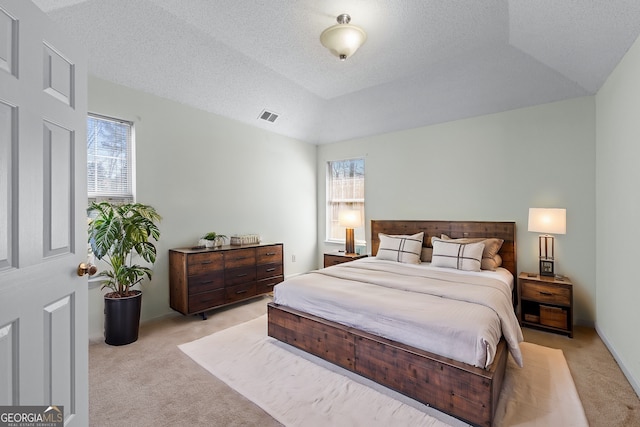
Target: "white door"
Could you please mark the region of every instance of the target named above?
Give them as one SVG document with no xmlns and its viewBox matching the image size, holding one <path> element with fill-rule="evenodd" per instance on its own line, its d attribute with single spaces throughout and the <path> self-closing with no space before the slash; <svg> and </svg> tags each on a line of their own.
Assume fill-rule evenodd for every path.
<svg viewBox="0 0 640 427">
<path fill-rule="evenodd" d="M 86 54 L 72 39 L 64 35 L 30 0 L 0 0 L 0 405 L 64 405 L 65 424 L 72 426 L 88 426 L 88 378 L 87 279 L 76 274 L 77 265 L 87 259 L 86 228 L 86 137 L 87 83 Z"/>
</svg>

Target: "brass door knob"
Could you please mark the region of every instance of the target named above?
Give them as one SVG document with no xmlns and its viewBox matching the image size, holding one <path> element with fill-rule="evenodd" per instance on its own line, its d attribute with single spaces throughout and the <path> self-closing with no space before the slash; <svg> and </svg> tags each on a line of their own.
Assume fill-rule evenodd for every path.
<svg viewBox="0 0 640 427">
<path fill-rule="evenodd" d="M 83 276 L 87 274 L 90 276 L 96 274 L 97 270 L 98 270 L 96 266 L 90 263 L 80 263 L 78 267 L 77 272 L 78 276 Z"/>
</svg>

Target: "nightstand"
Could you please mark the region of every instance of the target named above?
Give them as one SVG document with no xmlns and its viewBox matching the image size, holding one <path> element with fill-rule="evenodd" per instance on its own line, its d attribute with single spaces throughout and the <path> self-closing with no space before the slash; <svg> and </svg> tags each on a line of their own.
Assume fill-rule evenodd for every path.
<svg viewBox="0 0 640 427">
<path fill-rule="evenodd" d="M 324 253 L 324 266 L 325 268 L 330 266 L 352 261 L 355 260 L 367 257 L 369 255 L 363 254 L 349 254 L 342 252 L 333 252 L 329 253 Z"/>
<path fill-rule="evenodd" d="M 565 277 L 548 277 L 530 273 L 520 273 L 518 280 L 518 294 L 519 318 L 521 325 L 527 326 L 567 335 L 573 338 L 573 289 L 571 281 Z"/>
</svg>

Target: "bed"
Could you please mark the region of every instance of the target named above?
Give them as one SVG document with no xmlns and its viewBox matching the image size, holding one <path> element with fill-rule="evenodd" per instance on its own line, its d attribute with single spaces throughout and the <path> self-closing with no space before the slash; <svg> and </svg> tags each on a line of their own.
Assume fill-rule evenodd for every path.
<svg viewBox="0 0 640 427">
<path fill-rule="evenodd" d="M 466 285 L 467 280 L 480 280 L 483 286 L 492 282 L 483 274 L 469 273 L 482 277 L 475 279 L 460 278 L 456 286 L 441 286 L 452 279 L 440 272 L 433 273 L 418 265 L 410 266 L 372 258 L 320 270 L 288 280 L 276 286 L 273 301 L 268 308 L 268 335 L 375 381 L 421 402 L 475 425 L 492 426 L 509 351 L 519 363 L 517 344 L 522 338 L 513 309 L 512 291 L 516 267 L 515 222 L 423 221 L 375 221 L 371 223 L 372 257 L 388 249 L 386 239 L 381 246 L 380 237 L 424 233 L 419 245 L 429 250 L 431 238 L 445 235 L 453 239 L 494 238 L 504 241 L 498 253 L 503 262 L 496 274 L 502 270 L 512 279 L 508 286 L 491 284 L 491 299 L 496 299 L 499 307 L 479 307 L 462 311 L 477 312 L 482 320 L 476 321 L 478 330 L 488 336 L 475 337 L 471 331 L 469 338 L 456 328 L 457 319 L 446 320 L 452 325 L 442 324 L 439 329 L 450 330 L 457 340 L 471 343 L 470 351 L 455 352 L 460 345 L 442 346 L 436 331 L 413 324 L 411 313 L 420 307 L 430 307 L 424 313 L 431 312 L 433 324 L 441 322 L 444 299 L 440 289 L 449 288 L 455 293 L 480 294 L 478 284 Z M 341 305 L 357 315 L 352 318 L 366 317 L 365 308 L 369 300 L 376 305 L 372 316 L 378 323 L 370 324 L 371 319 L 351 322 L 339 314 Z M 436 274 L 437 294 L 415 292 L 416 286 L 422 287 L 422 276 Z M 458 307 L 467 303 L 454 295 L 455 301 L 445 302 Z M 396 294 L 410 294 L 410 299 L 396 302 Z M 352 303 L 346 304 L 350 292 L 356 295 Z M 431 342 L 438 343 L 436 351 L 429 347 Z M 401 333 L 390 331 L 386 327 L 396 327 Z M 486 313 L 496 312 L 498 321 Z"/>
</svg>

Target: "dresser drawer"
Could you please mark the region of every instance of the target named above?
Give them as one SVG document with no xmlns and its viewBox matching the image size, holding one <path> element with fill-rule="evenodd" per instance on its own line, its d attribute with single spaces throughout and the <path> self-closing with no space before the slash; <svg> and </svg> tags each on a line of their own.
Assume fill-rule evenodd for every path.
<svg viewBox="0 0 640 427">
<path fill-rule="evenodd" d="M 206 310 L 216 306 L 221 305 L 225 303 L 225 290 L 223 289 L 207 292 L 191 295 L 189 295 L 188 304 L 188 309 L 189 313 L 193 313 Z"/>
<path fill-rule="evenodd" d="M 257 265 L 257 278 L 258 280 L 276 276 L 283 276 L 283 268 L 282 264 L 276 264 L 272 263 L 272 264 Z"/>
<path fill-rule="evenodd" d="M 279 276 L 269 279 L 261 280 L 257 282 L 256 294 L 258 295 L 271 292 L 273 291 L 273 287 L 284 280 L 284 276 Z"/>
<path fill-rule="evenodd" d="M 205 274 L 200 275 L 196 276 L 190 276 L 188 279 L 188 291 L 189 295 L 223 288 L 224 286 L 224 270 L 219 270 L 217 271 L 212 271 Z"/>
<path fill-rule="evenodd" d="M 254 265 L 250 267 L 245 267 L 239 268 L 229 269 L 225 271 L 225 287 L 231 286 L 243 283 L 250 282 L 254 282 L 256 279 L 256 269 Z"/>
<path fill-rule="evenodd" d="M 273 245 L 271 246 L 266 246 L 257 248 L 257 264 L 261 264 L 282 263 L 283 256 L 282 249 L 282 245 Z"/>
<path fill-rule="evenodd" d="M 256 295 L 256 283 L 254 282 L 239 285 L 227 287 L 225 289 L 225 303 L 230 303 L 242 300 L 250 297 Z"/>
<path fill-rule="evenodd" d="M 567 306 L 571 305 L 571 291 L 567 288 L 555 285 L 548 285 L 538 282 L 531 282 L 523 280 L 521 284 L 521 298 L 536 301 L 560 305 L 565 305 Z"/>
<path fill-rule="evenodd" d="M 225 269 L 243 267 L 251 266 L 255 266 L 256 260 L 256 248 L 248 248 L 246 249 L 242 249 L 232 250 L 225 253 L 224 260 L 224 265 Z"/>
<path fill-rule="evenodd" d="M 213 252 L 209 253 L 188 254 L 187 261 L 188 276 L 194 276 L 213 270 L 222 270 L 224 267 L 224 257 L 222 253 L 216 253 Z"/>
</svg>

